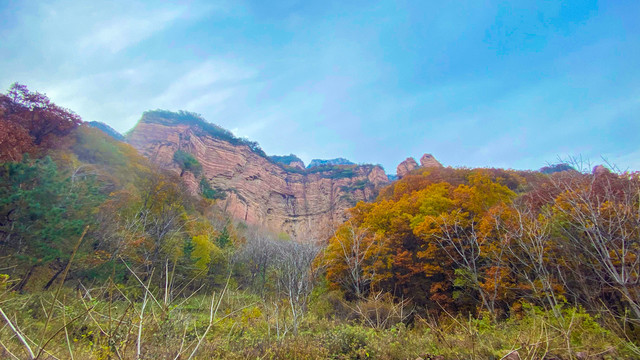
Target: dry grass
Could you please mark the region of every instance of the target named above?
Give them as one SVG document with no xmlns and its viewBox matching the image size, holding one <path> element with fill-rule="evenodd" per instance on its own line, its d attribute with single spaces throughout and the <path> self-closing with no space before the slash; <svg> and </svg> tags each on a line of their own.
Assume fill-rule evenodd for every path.
<svg viewBox="0 0 640 360">
<path fill-rule="evenodd" d="M 123 287 L 111 284 L 101 288 L 78 290 L 63 288 L 57 299 L 50 292 L 25 295 L 10 293 L 4 295 L 0 303 L 7 317 L 34 350 L 38 348 L 38 338 L 48 320 L 50 329 L 60 329 L 42 352 L 42 359 L 257 359 L 412 359 L 440 355 L 447 359 L 498 359 L 516 349 L 522 359 L 575 359 L 578 353 L 587 354 L 594 359 L 632 359 L 638 357 L 631 344 L 603 328 L 585 312 L 569 308 L 563 310 L 563 319 L 558 319 L 550 312 L 531 307 L 526 308 L 522 316 L 495 323 L 487 317 L 481 319 L 447 316 L 437 319 L 415 316 L 409 327 L 396 320 L 393 325 L 376 328 L 363 319 L 333 318 L 310 310 L 297 335 L 276 336 L 276 319 L 269 315 L 275 309 L 255 295 L 233 290 L 216 296 L 201 294 L 186 296 L 167 307 L 148 298 L 144 307 L 144 294 Z M 0 330 L 1 357 L 22 359 L 28 356 L 22 343 L 6 322 Z M 398 305 L 382 304 L 383 298 L 375 300 L 375 309 L 390 309 Z M 322 308 L 323 297 L 319 296 L 311 308 Z M 287 314 L 281 314 L 281 321 L 287 321 Z M 159 298 L 159 290 L 149 289 Z M 50 308 L 56 309 L 50 317 Z"/>
</svg>

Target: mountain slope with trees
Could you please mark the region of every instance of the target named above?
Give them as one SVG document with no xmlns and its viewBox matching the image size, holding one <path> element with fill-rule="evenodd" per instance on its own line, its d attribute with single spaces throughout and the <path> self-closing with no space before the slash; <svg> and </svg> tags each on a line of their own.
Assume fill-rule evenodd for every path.
<svg viewBox="0 0 640 360">
<path fill-rule="evenodd" d="M 52 103 L 47 97 L 16 84 L 0 100 L 0 357 L 15 359 L 236 359 L 257 358 L 290 359 L 502 359 L 634 359 L 640 356 L 639 324 L 640 178 L 637 173 L 617 173 L 599 167 L 593 172 L 578 168 L 549 174 L 495 169 L 417 168 L 380 190 L 375 202 L 358 202 L 326 242 L 291 236 L 239 221 L 219 206 L 228 196 L 212 180 L 190 183 L 211 167 L 186 146 L 170 152 L 170 170 L 128 145 L 83 122 L 77 115 Z M 337 175 L 358 169 L 341 167 L 331 170 Z M 316 176 L 332 174 L 322 169 Z"/>
</svg>

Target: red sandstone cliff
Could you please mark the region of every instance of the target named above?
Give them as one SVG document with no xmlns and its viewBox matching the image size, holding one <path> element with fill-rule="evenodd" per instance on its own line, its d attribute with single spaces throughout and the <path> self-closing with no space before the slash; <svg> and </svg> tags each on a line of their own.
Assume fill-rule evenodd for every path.
<svg viewBox="0 0 640 360">
<path fill-rule="evenodd" d="M 276 164 L 245 143 L 232 143 L 211 135 L 198 124 L 151 120 L 143 118 L 128 135 L 126 140 L 156 164 L 179 173 L 179 169 L 172 156 L 178 149 L 191 153 L 202 164 L 202 174 L 214 188 L 224 191 L 228 196 L 217 203 L 237 218 L 278 231 L 284 231 L 293 236 L 323 239 L 330 235 L 333 227 L 346 220 L 345 210 L 355 205 L 358 200 L 370 201 L 374 199 L 380 186 L 388 184 L 389 180 L 381 167 L 372 165 L 351 165 L 302 169 L 289 168 Z M 194 192 L 198 191 L 199 179 L 186 172 L 183 178 Z"/>
</svg>

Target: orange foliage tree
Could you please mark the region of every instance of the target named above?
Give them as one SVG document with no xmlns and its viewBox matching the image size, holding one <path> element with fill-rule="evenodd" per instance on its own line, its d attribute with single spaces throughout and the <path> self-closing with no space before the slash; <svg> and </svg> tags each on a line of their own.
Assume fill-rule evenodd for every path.
<svg viewBox="0 0 640 360">
<path fill-rule="evenodd" d="M 499 243 L 504 240 L 496 221 L 506 210 L 516 194 L 510 187 L 519 188 L 526 182 L 519 175 L 509 172 L 457 169 L 428 169 L 421 173 L 409 175 L 382 191 L 378 201 L 372 204 L 359 203 L 351 212 L 351 219 L 339 229 L 330 241 L 326 254 L 328 280 L 333 286 L 340 287 L 349 295 L 357 295 L 363 291 L 354 287 L 355 272 L 373 289 L 387 291 L 399 297 L 410 297 L 415 304 L 432 309 L 451 308 L 474 310 L 479 297 L 482 307 L 494 313 L 498 301 L 505 302 L 514 295 L 506 290 L 514 280 L 504 261 L 504 253 Z M 360 244 L 353 246 L 357 238 Z"/>
</svg>

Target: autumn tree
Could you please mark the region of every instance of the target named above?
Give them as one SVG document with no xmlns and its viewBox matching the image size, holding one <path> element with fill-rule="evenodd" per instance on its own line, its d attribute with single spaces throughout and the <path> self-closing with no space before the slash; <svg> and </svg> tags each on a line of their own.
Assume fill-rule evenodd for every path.
<svg viewBox="0 0 640 360">
<path fill-rule="evenodd" d="M 250 227 L 245 234 L 245 242 L 239 250 L 236 255 L 238 259 L 238 263 L 242 264 L 248 271 L 249 275 L 249 284 L 261 294 L 264 295 L 268 285 L 268 273 L 275 265 L 277 249 L 277 238 L 272 234 L 256 227 Z"/>
<path fill-rule="evenodd" d="M 60 139 L 66 136 L 82 122 L 81 118 L 71 111 L 55 104 L 45 95 L 38 92 L 32 92 L 24 85 L 14 83 L 6 94 L 0 94 L 0 129 L 5 130 L 0 132 L 0 160 L 17 161 L 23 153 L 33 153 L 38 150 L 47 149 L 59 143 Z"/>
<path fill-rule="evenodd" d="M 507 262 L 503 246 L 504 230 L 500 228 L 498 220 L 509 213 L 511 202 L 526 182 L 525 177 L 515 172 L 479 169 L 475 170 L 446 168 L 442 169 L 425 169 L 409 175 L 382 191 L 378 201 L 372 204 L 360 203 L 350 211 L 351 219 L 341 227 L 330 241 L 326 252 L 327 276 L 332 285 L 341 287 L 348 295 L 362 293 L 363 286 L 391 293 L 398 298 L 410 298 L 414 304 L 431 309 L 441 309 L 475 311 L 481 307 L 495 314 L 499 305 L 503 310 L 515 296 L 512 290 L 515 280 Z"/>
<path fill-rule="evenodd" d="M 331 283 L 341 284 L 344 289 L 351 293 L 357 298 L 361 298 L 368 293 L 369 286 L 376 276 L 374 265 L 378 258 L 379 253 L 381 249 L 380 245 L 381 239 L 372 234 L 365 228 L 361 228 L 348 221 L 338 229 L 330 240 L 326 253 L 325 261 L 328 265 L 327 277 Z"/>
<path fill-rule="evenodd" d="M 0 113 L 0 161 L 20 161 L 24 153 L 34 153 L 35 149 L 32 138 L 29 134 L 27 129 L 16 123 L 3 119 Z"/>
<path fill-rule="evenodd" d="M 316 283 L 319 272 L 319 268 L 314 266 L 314 262 L 319 253 L 320 249 L 317 245 L 310 242 L 284 241 L 279 241 L 274 243 L 275 247 L 276 285 L 279 294 L 285 298 L 289 305 L 292 333 L 297 334 L 301 323 L 307 310 L 311 293 Z"/>
<path fill-rule="evenodd" d="M 621 296 L 621 302 L 627 305 L 636 321 L 640 323 L 640 210 L 640 173 L 616 173 L 606 170 L 601 170 L 589 175 L 574 173 L 552 179 L 553 185 L 562 192 L 554 201 L 554 208 L 557 218 L 561 235 L 569 241 L 573 256 L 580 258 L 580 262 L 587 268 L 589 278 L 614 290 Z"/>
<path fill-rule="evenodd" d="M 515 194 L 505 186 L 493 181 L 485 173 L 477 172 L 469 175 L 469 184 L 462 184 L 452 190 L 442 193 L 443 198 L 435 202 L 431 201 L 431 207 L 438 202 L 446 204 L 443 212 L 428 211 L 421 222 L 417 222 L 413 230 L 427 242 L 436 242 L 442 250 L 451 260 L 455 266 L 455 276 L 454 285 L 462 289 L 466 295 L 477 293 L 484 307 L 493 315 L 496 311 L 496 301 L 500 292 L 500 282 L 506 275 L 499 238 L 494 235 L 493 217 L 498 215 L 492 208 L 511 201 Z"/>
<path fill-rule="evenodd" d="M 496 220 L 505 237 L 503 248 L 507 256 L 511 270 L 517 279 L 517 287 L 520 296 L 533 303 L 540 304 L 553 311 L 557 317 L 563 316 L 559 310 L 563 298 L 564 288 L 561 281 L 563 275 L 558 273 L 561 263 L 559 249 L 561 245 L 553 235 L 554 224 L 553 213 L 550 207 L 538 209 L 532 208 L 525 197 L 517 200 L 509 213 L 501 218 Z"/>
</svg>

